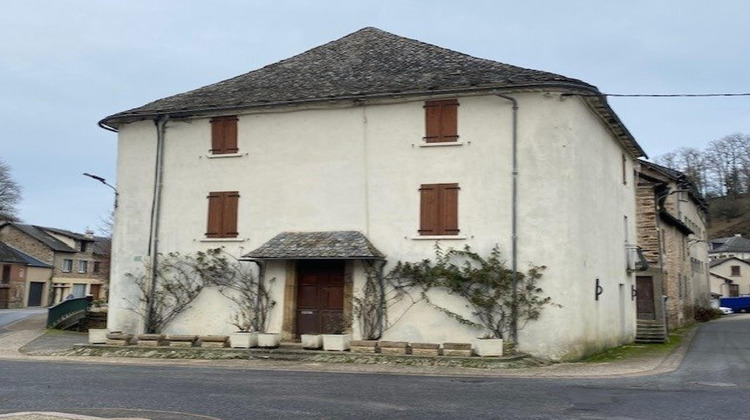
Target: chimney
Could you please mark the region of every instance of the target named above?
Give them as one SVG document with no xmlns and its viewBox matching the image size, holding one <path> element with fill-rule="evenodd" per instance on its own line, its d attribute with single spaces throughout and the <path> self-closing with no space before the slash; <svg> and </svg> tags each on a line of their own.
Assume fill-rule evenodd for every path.
<svg viewBox="0 0 750 420">
<path fill-rule="evenodd" d="M 84 237 L 88 239 L 94 239 L 94 232 L 92 231 L 93 230 L 87 229 L 84 234 Z"/>
</svg>

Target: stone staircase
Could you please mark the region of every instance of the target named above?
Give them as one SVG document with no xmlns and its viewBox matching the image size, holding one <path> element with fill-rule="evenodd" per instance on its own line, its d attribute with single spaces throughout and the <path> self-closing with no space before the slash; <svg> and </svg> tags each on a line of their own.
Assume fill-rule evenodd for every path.
<svg viewBox="0 0 750 420">
<path fill-rule="evenodd" d="M 637 319 L 637 326 L 635 342 L 638 343 L 664 343 L 668 341 L 668 336 L 664 325 L 661 321 Z"/>
</svg>

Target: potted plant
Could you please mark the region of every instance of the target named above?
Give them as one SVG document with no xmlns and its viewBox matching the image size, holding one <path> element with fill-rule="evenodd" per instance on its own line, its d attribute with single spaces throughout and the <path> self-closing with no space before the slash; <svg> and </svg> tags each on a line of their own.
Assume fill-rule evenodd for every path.
<svg viewBox="0 0 750 420">
<path fill-rule="evenodd" d="M 257 334 L 258 343 L 258 347 L 267 348 L 275 348 L 279 347 L 280 343 L 281 334 L 277 333 L 268 333 L 262 332 Z"/>
<path fill-rule="evenodd" d="M 503 340 L 500 338 L 496 338 L 488 334 L 482 337 L 475 339 L 473 343 L 474 351 L 477 356 L 484 357 L 498 357 L 503 355 Z"/>
<path fill-rule="evenodd" d="M 323 339 L 322 335 L 318 334 L 301 334 L 300 336 L 303 349 L 320 349 L 323 345 Z"/>
<path fill-rule="evenodd" d="M 89 339 L 88 340 L 89 344 L 107 344 L 107 335 L 110 331 L 107 329 L 96 329 L 90 328 L 88 331 L 88 335 Z"/>
<path fill-rule="evenodd" d="M 352 338 L 352 334 L 348 333 L 345 333 L 346 327 L 343 317 L 339 316 L 332 319 L 330 319 L 325 322 L 323 328 L 324 331 L 331 331 L 332 333 L 322 335 L 323 349 L 327 351 L 345 351 L 350 349 L 350 342 Z"/>
<path fill-rule="evenodd" d="M 238 328 L 238 331 L 231 334 L 230 337 L 230 346 L 233 348 L 252 348 L 258 346 L 258 333 L 254 331 L 253 323 L 243 312 L 239 312 L 233 316 L 232 326 L 233 325 Z"/>
<path fill-rule="evenodd" d="M 270 296 L 270 292 L 262 277 L 257 276 L 251 266 L 243 263 L 225 252 L 220 248 L 205 251 L 201 256 L 206 263 L 202 267 L 202 272 L 207 279 L 209 285 L 218 287 L 218 291 L 236 305 L 237 310 L 229 322 L 240 330 L 230 336 L 231 347 L 240 348 L 261 347 L 272 348 L 279 347 L 281 334 L 269 333 L 265 332 L 268 322 L 269 313 L 276 303 Z M 267 281 L 272 283 L 274 278 Z"/>
</svg>

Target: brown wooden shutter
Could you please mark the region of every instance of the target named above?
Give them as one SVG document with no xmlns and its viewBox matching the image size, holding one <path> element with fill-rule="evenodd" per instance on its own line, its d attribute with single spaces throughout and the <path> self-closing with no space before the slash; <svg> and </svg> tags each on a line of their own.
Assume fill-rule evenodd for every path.
<svg viewBox="0 0 750 420">
<path fill-rule="evenodd" d="M 426 131 L 425 140 L 428 143 L 449 142 L 456 141 L 458 137 L 457 130 L 457 114 L 458 100 L 442 100 L 440 101 L 427 101 L 424 106 L 425 110 Z"/>
<path fill-rule="evenodd" d="M 208 219 L 206 236 L 209 238 L 215 238 L 220 237 L 222 229 L 222 218 L 223 196 L 221 193 L 213 192 L 208 195 Z"/>
<path fill-rule="evenodd" d="M 225 153 L 238 153 L 237 140 L 237 123 L 238 119 L 235 117 L 230 117 L 224 120 L 224 147 Z"/>
<path fill-rule="evenodd" d="M 238 151 L 237 142 L 237 122 L 238 120 L 236 116 L 231 116 L 227 117 L 221 117 L 215 118 L 210 121 L 212 126 L 212 141 L 211 154 L 217 154 L 235 153 Z"/>
<path fill-rule="evenodd" d="M 237 226 L 238 202 L 239 193 L 237 192 L 226 192 L 225 194 L 223 206 L 222 229 L 223 237 L 238 237 Z"/>
<path fill-rule="evenodd" d="M 440 184 L 440 222 L 441 232 L 437 234 L 448 235 L 456 235 L 459 233 L 458 222 L 458 197 L 459 185 L 454 183 L 455 184 Z"/>
<path fill-rule="evenodd" d="M 424 184 L 420 186 L 420 227 L 418 231 L 419 235 L 435 235 L 437 234 L 439 219 L 438 194 L 438 189 L 436 184 Z"/>
</svg>

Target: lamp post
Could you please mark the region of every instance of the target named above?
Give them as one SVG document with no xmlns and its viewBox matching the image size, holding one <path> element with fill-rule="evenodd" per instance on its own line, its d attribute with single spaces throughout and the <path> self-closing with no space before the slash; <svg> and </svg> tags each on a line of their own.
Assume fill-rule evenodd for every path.
<svg viewBox="0 0 750 420">
<path fill-rule="evenodd" d="M 115 194 L 114 206 L 115 210 L 118 206 L 118 198 L 119 194 L 116 188 L 108 183 L 107 183 L 105 178 L 93 174 L 87 173 L 83 173 L 84 176 L 91 178 L 100 182 L 113 190 Z"/>
</svg>

